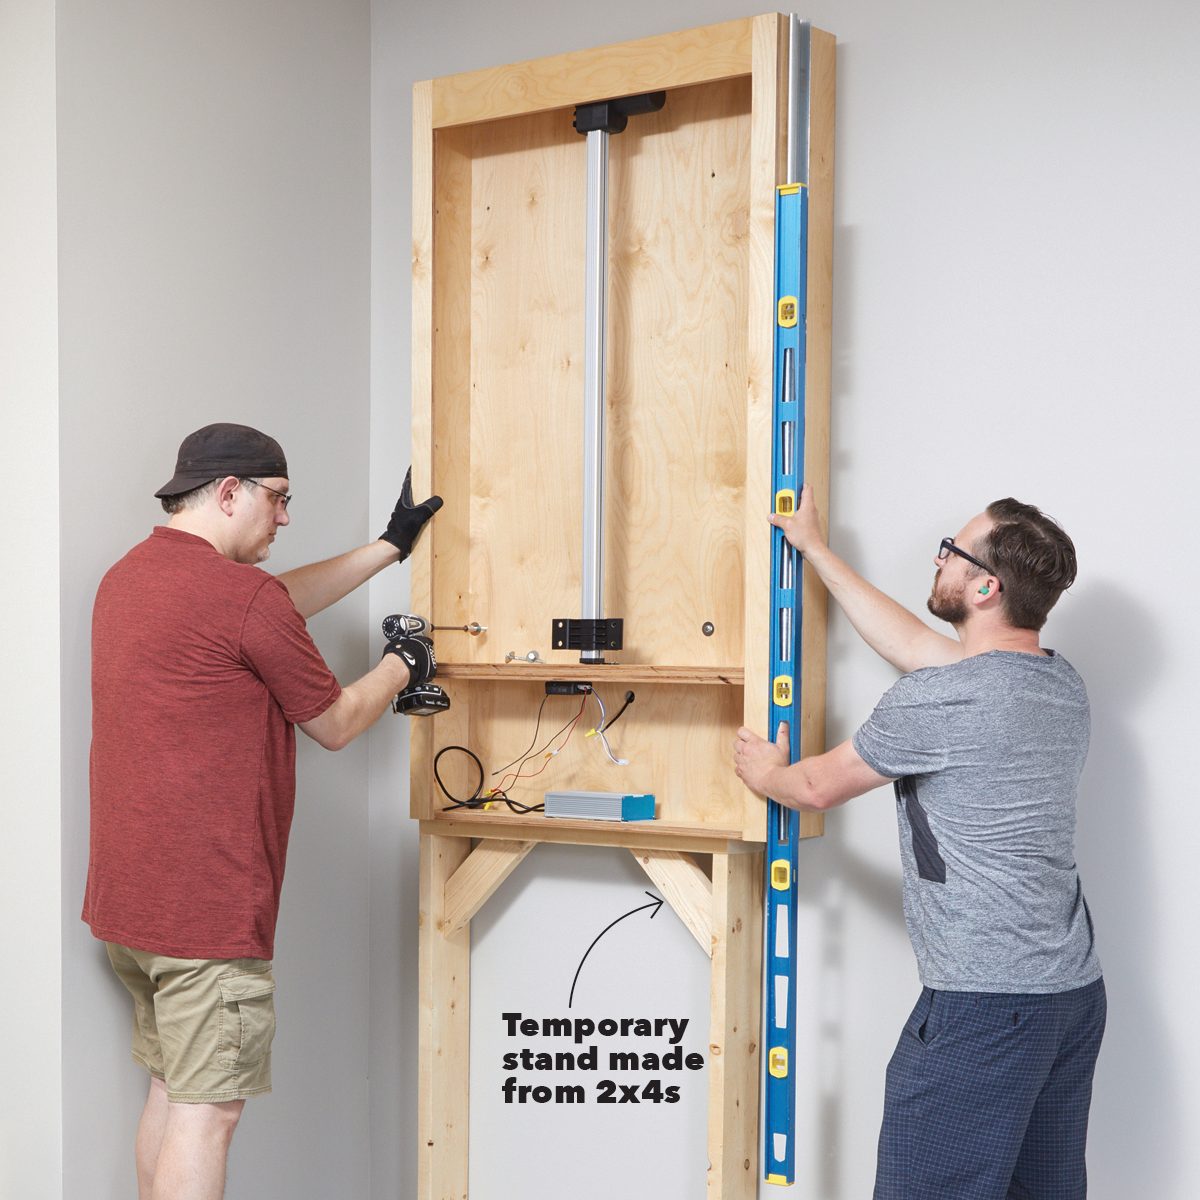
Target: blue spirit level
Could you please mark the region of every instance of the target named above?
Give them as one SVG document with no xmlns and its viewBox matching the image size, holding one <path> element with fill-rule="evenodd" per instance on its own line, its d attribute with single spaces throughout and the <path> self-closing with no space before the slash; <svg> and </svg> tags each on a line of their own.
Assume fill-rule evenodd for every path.
<svg viewBox="0 0 1200 1200">
<path fill-rule="evenodd" d="M 768 799 L 765 974 L 766 998 L 766 1046 L 764 1175 L 768 1183 L 788 1185 L 795 1179 L 795 1080 L 797 954 L 795 942 L 799 817 L 795 810 Z M 798 183 L 779 186 L 776 197 L 774 380 L 772 482 L 773 510 L 787 516 L 795 511 L 803 482 L 806 296 L 807 188 Z M 773 741 L 785 721 L 789 730 L 789 762 L 797 761 L 800 749 L 802 588 L 800 558 L 779 529 L 772 528 L 769 734 Z"/>
</svg>

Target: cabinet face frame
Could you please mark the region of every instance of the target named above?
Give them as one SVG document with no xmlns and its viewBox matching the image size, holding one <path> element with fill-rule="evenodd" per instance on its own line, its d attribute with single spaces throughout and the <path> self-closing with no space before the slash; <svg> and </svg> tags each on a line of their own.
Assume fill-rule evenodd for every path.
<svg viewBox="0 0 1200 1200">
<path fill-rule="evenodd" d="M 491 370 L 492 349 L 472 346 L 475 304 L 489 301 L 486 289 L 478 190 L 486 185 L 479 147 L 503 143 L 515 128 L 544 145 L 547 170 L 561 167 L 564 152 L 548 121 L 570 127 L 571 109 L 582 101 L 667 89 L 666 122 L 676 104 L 747 106 L 748 144 L 737 148 L 746 200 L 738 253 L 743 253 L 744 407 L 739 415 L 736 502 L 722 517 L 740 554 L 739 628 L 723 644 L 738 662 L 699 661 L 703 646 L 686 660 L 607 668 L 615 688 L 630 680 L 667 705 L 670 689 L 724 692 L 696 701 L 699 723 L 710 721 L 713 746 L 729 741 L 738 720 L 757 730 L 767 727 L 770 544 L 765 519 L 771 482 L 775 187 L 786 170 L 787 17 L 769 14 L 658 37 L 419 83 L 414 87 L 412 411 L 415 488 L 439 491 L 447 502 L 412 555 L 412 608 L 445 624 L 482 618 L 465 597 L 499 587 L 495 569 L 473 583 L 463 545 L 480 546 L 487 525 L 488 483 L 472 478 L 479 411 L 492 401 L 474 395 L 473 359 Z M 834 38 L 813 30 L 805 479 L 814 486 L 822 513 L 827 512 Z M 462 634 L 439 637 L 439 657 L 450 665 L 440 673 L 455 702 L 450 713 L 412 722 L 411 812 L 427 828 L 472 832 L 498 814 L 445 813 L 430 769 L 438 745 L 478 743 L 487 712 L 503 712 L 496 697 L 519 667 L 500 668 L 503 653 L 528 647 L 501 645 L 502 631 L 485 649 Z M 688 846 L 765 839 L 765 805 L 734 780 L 729 767 L 717 798 L 707 797 L 690 812 L 685 800 L 672 798 L 669 820 L 636 833 L 611 827 L 578 830 L 577 841 Z M 825 596 L 805 566 L 803 646 L 803 753 L 824 749 Z M 583 138 L 578 139 L 578 180 L 562 184 L 561 195 L 579 194 L 579 208 L 552 218 L 579 225 L 579 260 L 582 264 Z M 509 835 L 539 840 L 546 824 L 559 826 L 548 838 L 571 840 L 570 825 L 537 818 L 508 825 Z M 820 817 L 804 816 L 802 835 L 820 833 Z M 579 671 L 577 663 L 533 678 L 567 677 Z M 639 117 L 612 143 L 615 156 L 636 127 Z M 511 686 L 524 700 L 535 693 L 524 679 Z M 657 681 L 653 672 L 674 669 L 684 678 Z M 711 775 L 720 756 L 714 748 L 703 766 Z M 555 616 L 576 615 L 577 597 Z M 688 681 L 686 673 L 704 668 L 708 675 Z M 506 420 L 498 408 L 482 422 Z M 584 777 L 572 786 L 604 786 Z M 493 433 L 490 449 L 505 441 Z"/>
</svg>

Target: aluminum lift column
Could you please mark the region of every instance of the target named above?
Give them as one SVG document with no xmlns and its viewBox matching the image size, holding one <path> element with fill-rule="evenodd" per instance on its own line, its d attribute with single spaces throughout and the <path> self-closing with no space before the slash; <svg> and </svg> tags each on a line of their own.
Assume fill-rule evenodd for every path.
<svg viewBox="0 0 1200 1200">
<path fill-rule="evenodd" d="M 603 616 L 603 583 L 607 289 L 608 241 L 608 169 L 610 136 L 624 132 L 630 116 L 661 110 L 665 102 L 665 91 L 661 91 L 578 105 L 575 111 L 574 128 L 587 139 L 585 285 L 583 493 L 581 618 L 555 618 L 550 642 L 555 649 L 579 649 L 581 663 L 604 663 L 604 651 L 622 649 L 623 620 Z"/>
<path fill-rule="evenodd" d="M 607 288 L 608 232 L 608 172 L 610 131 L 606 128 L 592 128 L 586 134 L 587 143 L 584 384 L 582 614 L 583 621 L 599 621 L 603 615 L 603 543 Z M 580 662 L 603 662 L 603 649 L 583 649 Z"/>
</svg>

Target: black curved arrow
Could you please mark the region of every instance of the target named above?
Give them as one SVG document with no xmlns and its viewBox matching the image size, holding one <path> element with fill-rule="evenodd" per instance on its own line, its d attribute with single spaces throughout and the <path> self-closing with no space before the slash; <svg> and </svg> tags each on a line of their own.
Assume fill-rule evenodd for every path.
<svg viewBox="0 0 1200 1200">
<path fill-rule="evenodd" d="M 655 917 L 665 901 L 660 898 L 654 897 L 651 893 L 645 892 L 652 900 L 651 904 L 640 906 L 622 915 L 608 925 L 593 941 L 584 955 L 575 973 L 571 989 L 568 1006 L 572 1008 L 574 991 L 583 965 L 591 951 L 600 939 L 614 926 L 621 921 L 637 912 L 650 908 L 654 910 L 650 915 L 650 920 Z"/>
</svg>

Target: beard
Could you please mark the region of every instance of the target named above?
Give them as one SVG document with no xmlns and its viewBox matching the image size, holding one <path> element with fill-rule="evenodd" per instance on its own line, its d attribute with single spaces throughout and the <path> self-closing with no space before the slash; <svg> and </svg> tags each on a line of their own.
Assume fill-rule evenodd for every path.
<svg viewBox="0 0 1200 1200">
<path fill-rule="evenodd" d="M 967 607 L 965 599 L 965 585 L 955 594 L 939 592 L 940 570 L 935 576 L 931 593 L 927 601 L 927 607 L 932 615 L 955 626 L 962 624 L 967 618 Z"/>
<path fill-rule="evenodd" d="M 270 559 L 272 544 L 268 541 L 259 546 L 242 547 L 237 553 L 236 561 L 245 565 L 258 565 Z"/>
</svg>

